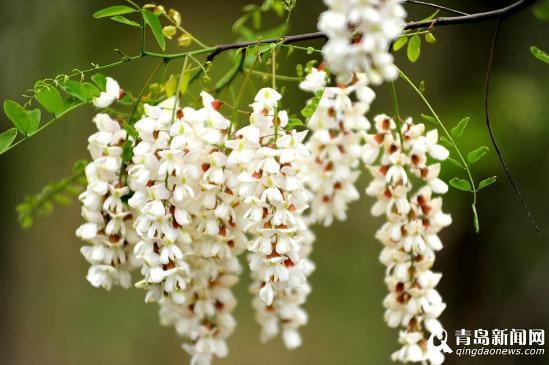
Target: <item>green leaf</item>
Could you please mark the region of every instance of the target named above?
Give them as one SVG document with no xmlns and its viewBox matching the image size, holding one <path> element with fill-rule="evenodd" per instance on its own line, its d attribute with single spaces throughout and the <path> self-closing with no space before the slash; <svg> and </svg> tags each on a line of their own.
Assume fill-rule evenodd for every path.
<svg viewBox="0 0 549 365">
<path fill-rule="evenodd" d="M 295 117 L 291 117 L 290 119 L 289 117 L 288 123 L 286 128 L 289 130 L 294 129 L 297 127 L 303 126 L 306 124 L 300 119 Z"/>
<path fill-rule="evenodd" d="M 124 162 L 126 163 L 131 162 L 132 159 L 134 154 L 133 151 L 133 142 L 130 140 L 128 139 L 124 142 L 123 147 L 123 151 L 122 155 L 123 161 Z"/>
<path fill-rule="evenodd" d="M 449 184 L 453 187 L 458 190 L 469 192 L 472 192 L 472 188 L 470 183 L 467 180 L 455 177 L 449 181 Z"/>
<path fill-rule="evenodd" d="M 421 114 L 421 117 L 425 120 L 432 123 L 437 124 L 438 124 L 437 119 L 432 116 L 427 115 L 423 114 Z"/>
<path fill-rule="evenodd" d="M 324 92 L 324 90 L 319 90 L 315 95 L 309 102 L 301 111 L 301 115 L 308 119 L 312 117 L 312 116 L 315 112 L 319 104 Z"/>
<path fill-rule="evenodd" d="M 490 149 L 486 146 L 482 146 L 468 153 L 467 157 L 468 163 L 473 164 L 480 160 L 489 150 Z"/>
<path fill-rule="evenodd" d="M 543 62 L 549 64 L 549 55 L 545 52 L 541 50 L 537 47 L 535 46 L 531 46 L 530 49 L 531 52 L 534 57 Z"/>
<path fill-rule="evenodd" d="M 484 179 L 480 182 L 478 187 L 478 191 L 491 185 L 495 183 L 497 179 L 496 175 L 492 177 L 489 177 Z"/>
<path fill-rule="evenodd" d="M 70 198 L 66 195 L 60 193 L 55 195 L 54 195 L 53 199 L 59 204 L 63 206 L 69 206 L 71 203 L 72 202 Z"/>
<path fill-rule="evenodd" d="M 164 86 L 164 91 L 165 93 L 167 98 L 169 98 L 175 94 L 177 87 L 178 81 L 176 77 L 172 74 L 167 81 Z"/>
<path fill-rule="evenodd" d="M 36 98 L 39 103 L 43 106 L 46 111 L 55 115 L 63 110 L 64 106 L 63 101 L 59 92 L 56 87 L 50 86 L 43 89 L 36 94 Z"/>
<path fill-rule="evenodd" d="M 393 50 L 396 52 L 400 50 L 408 41 L 408 37 L 406 36 L 400 36 L 393 44 Z"/>
<path fill-rule="evenodd" d="M 133 95 L 130 90 L 125 90 L 125 94 L 122 98 L 118 100 L 118 103 L 124 105 L 133 105 L 135 99 Z"/>
<path fill-rule="evenodd" d="M 180 86 L 179 91 L 180 95 L 185 95 L 188 89 L 189 84 L 191 76 L 191 71 L 190 73 L 187 69 L 182 76 L 180 83 Z"/>
<path fill-rule="evenodd" d="M 440 136 L 439 138 L 439 142 L 449 148 L 453 148 L 454 146 L 452 142 L 445 136 Z"/>
<path fill-rule="evenodd" d="M 17 135 L 17 130 L 16 128 L 12 128 L 0 134 L 0 154 L 4 153 L 12 144 L 15 139 Z"/>
<path fill-rule="evenodd" d="M 434 35 L 432 33 L 428 33 L 425 35 L 425 39 L 427 43 L 432 44 L 436 43 L 436 39 Z"/>
<path fill-rule="evenodd" d="M 97 19 L 101 18 L 110 17 L 126 14 L 133 13 L 139 11 L 136 9 L 128 6 L 122 5 L 115 5 L 117 6 L 112 6 L 95 12 L 92 16 Z"/>
<path fill-rule="evenodd" d="M 470 118 L 469 117 L 465 117 L 453 128 L 451 130 L 451 135 L 456 138 L 458 138 L 462 136 L 470 120 Z"/>
<path fill-rule="evenodd" d="M 41 116 L 41 112 L 40 109 L 35 109 L 27 112 L 30 118 L 31 122 L 31 128 L 28 134 L 28 135 L 32 135 L 38 128 L 40 123 Z"/>
<path fill-rule="evenodd" d="M 96 86 L 89 82 L 80 82 L 73 80 L 67 80 L 62 86 L 63 90 L 70 95 L 82 101 L 86 102 L 90 101 L 94 97 L 99 96 L 100 90 Z"/>
<path fill-rule="evenodd" d="M 25 108 L 16 102 L 11 100 L 6 100 L 3 105 L 4 111 L 6 115 L 11 121 L 17 129 L 25 135 L 28 136 L 32 131 L 33 122 L 29 114 Z"/>
<path fill-rule="evenodd" d="M 234 64 L 228 72 L 220 79 L 218 81 L 215 86 L 215 90 L 218 91 L 227 86 L 235 78 L 242 68 L 245 60 L 245 58 L 242 51 L 238 51 L 237 57 Z"/>
<path fill-rule="evenodd" d="M 410 39 L 408 43 L 407 52 L 407 56 L 410 62 L 414 63 L 419 59 L 421 51 L 421 39 L 419 35 L 415 34 Z"/>
<path fill-rule="evenodd" d="M 106 85 L 107 79 L 106 81 L 106 76 L 100 73 L 98 73 L 91 76 L 91 79 L 97 86 L 101 91 L 106 91 Z"/>
<path fill-rule="evenodd" d="M 464 165 L 459 161 L 453 158 L 449 157 L 448 158 L 447 160 L 456 166 L 460 168 L 465 170 L 466 169 Z"/>
<path fill-rule="evenodd" d="M 120 15 L 118 15 L 110 18 L 110 19 L 119 23 L 131 26 L 140 28 L 142 27 L 141 24 L 140 24 L 125 17 Z"/>
<path fill-rule="evenodd" d="M 541 2 L 540 2 L 533 7 L 533 12 L 536 17 L 540 20 L 545 21 L 549 21 L 549 0 L 545 0 Z"/>
<path fill-rule="evenodd" d="M 262 15 L 260 10 L 258 9 L 256 9 L 256 10 L 252 12 L 252 21 L 253 27 L 257 30 L 259 30 L 261 28 L 262 20 Z"/>
<path fill-rule="evenodd" d="M 143 9 L 142 12 L 145 23 L 149 26 L 160 48 L 164 51 L 166 47 L 166 42 L 162 30 L 162 26 L 159 19 L 157 15 L 146 9 Z"/>
</svg>

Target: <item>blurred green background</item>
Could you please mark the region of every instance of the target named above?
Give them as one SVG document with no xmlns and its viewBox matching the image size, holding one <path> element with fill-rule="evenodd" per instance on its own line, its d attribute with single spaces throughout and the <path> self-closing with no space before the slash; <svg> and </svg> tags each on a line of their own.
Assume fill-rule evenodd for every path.
<svg viewBox="0 0 549 365">
<path fill-rule="evenodd" d="M 91 107 L 71 114 L 36 137 L 0 158 L 0 283 L 0 363 L 28 365 L 109 364 L 188 364 L 188 359 L 172 329 L 159 327 L 156 306 L 144 304 L 142 291 L 114 289 L 111 293 L 93 288 L 84 280 L 88 265 L 78 251 L 82 243 L 73 234 L 81 221 L 78 204 L 58 209 L 51 217 L 37 220 L 31 231 L 19 228 L 13 207 L 26 195 L 69 173 L 74 160 L 87 158 L 86 139 L 93 130 Z M 452 339 L 455 328 L 549 328 L 549 241 L 546 233 L 537 236 L 507 180 L 493 152 L 473 168 L 477 178 L 498 175 L 498 182 L 480 194 L 481 234 L 473 233 L 469 194 L 451 190 L 445 201 L 445 210 L 453 214 L 454 224 L 442 232 L 445 248 L 440 254 L 435 268 L 445 273 L 439 289 L 449 306 L 441 318 Z M 317 229 L 318 239 L 313 257 L 318 267 L 311 280 L 314 290 L 307 305 L 310 321 L 303 331 L 304 347 L 288 352 L 279 340 L 260 345 L 244 278 L 238 286 L 237 331 L 229 341 L 230 357 L 215 362 L 220 365 L 285 364 L 351 365 L 356 364 L 389 364 L 389 356 L 397 347 L 397 333 L 383 323 L 384 271 L 377 258 L 382 245 L 372 237 L 382 221 L 369 216 L 372 200 L 366 197 L 351 206 L 349 219 L 328 229 Z M 0 99 L 16 98 L 37 80 L 88 65 L 92 61 L 103 65 L 117 58 L 114 47 L 132 54 L 139 44 L 135 29 L 90 18 L 93 11 L 115 3 L 110 1 L 31 0 L 21 1 L 0 0 L 0 66 Z M 493 124 L 504 154 L 535 217 L 544 230 L 549 232 L 549 127 L 549 67 L 534 59 L 527 48 L 534 44 L 548 51 L 548 25 L 534 18 L 528 10 L 504 22 L 497 48 L 491 103 Z M 472 117 L 466 138 L 460 141 L 465 152 L 489 141 L 483 118 L 483 80 L 494 23 L 437 28 L 438 44 L 424 47 L 420 62 L 410 65 L 399 52 L 398 63 L 415 81 L 426 80 L 427 95 L 447 125 L 452 126 L 464 116 Z M 229 42 L 234 38 L 229 29 L 247 0 L 165 1 L 164 5 L 180 9 L 184 26 L 210 44 Z M 314 31 L 316 19 L 324 7 L 320 0 L 299 0 L 293 18 L 291 34 Z M 154 64 L 147 59 L 109 72 L 127 89 L 138 91 Z M 549 364 L 546 357 L 501 357 L 465 358 L 449 357 L 447 364 Z M 397 83 L 402 113 L 418 118 L 426 108 L 402 81 Z M 437 2 L 471 12 L 504 6 L 511 1 L 450 0 Z M 372 112 L 392 113 L 388 87 L 380 87 Z M 297 112 L 307 96 L 288 88 L 287 104 Z M 427 16 L 430 10 L 407 4 L 411 19 Z M 444 174 L 449 179 L 460 172 L 448 163 Z M 296 52 L 291 64 L 308 58 Z M 7 118 L 1 117 L 0 130 L 8 128 Z M 366 176 L 360 182 L 361 192 L 366 184 Z M 281 66 L 289 75 L 293 68 Z M 216 65 L 225 63 L 220 56 Z"/>
</svg>

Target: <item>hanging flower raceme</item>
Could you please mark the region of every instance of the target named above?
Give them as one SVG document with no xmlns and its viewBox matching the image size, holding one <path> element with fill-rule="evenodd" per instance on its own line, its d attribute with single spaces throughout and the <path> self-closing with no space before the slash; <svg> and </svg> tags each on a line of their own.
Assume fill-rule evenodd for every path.
<svg viewBox="0 0 549 365">
<path fill-rule="evenodd" d="M 376 134 L 369 136 L 368 141 L 370 152 L 366 161 L 374 179 L 367 188 L 367 194 L 378 198 L 371 211 L 374 216 L 385 215 L 387 221 L 377 232 L 376 237 L 385 245 L 379 259 L 387 267 L 385 280 L 389 293 L 383 303 L 386 308 L 385 319 L 390 327 L 401 327 L 400 340 L 403 347 L 392 355 L 393 360 L 404 362 L 428 362 L 432 364 L 441 364 L 444 359 L 442 353 L 427 346 L 427 340 L 431 334 L 441 334 L 442 328 L 438 318 L 446 306 L 436 288 L 442 275 L 431 271 L 435 258 L 435 252 L 443 248 L 437 232 L 451 223 L 451 216 L 442 212 L 442 198 L 434 195 L 446 193 L 448 186 L 438 177 L 440 170 L 440 164 L 432 160 L 442 161 L 448 157 L 448 151 L 437 143 L 438 137 L 437 130 L 431 130 L 425 134 L 424 124 L 414 124 L 410 118 L 403 122 L 401 128 L 388 116 L 380 115 L 375 118 Z"/>
<path fill-rule="evenodd" d="M 255 296 L 253 303 L 256 313 L 256 318 L 262 327 L 261 337 L 264 342 L 277 335 L 282 327 L 284 342 L 288 348 L 296 348 L 302 343 L 297 329 L 306 323 L 307 315 L 301 307 L 310 291 L 307 279 L 313 269 L 312 263 L 306 258 L 311 248 L 312 238 L 302 218 L 302 214 L 307 207 L 307 195 L 304 187 L 305 177 L 303 163 L 309 152 L 303 142 L 307 132 L 285 131 L 289 116 L 286 112 L 277 110 L 281 95 L 273 89 L 265 88 L 259 91 L 255 99 L 249 125 L 235 132 L 235 139 L 226 143 L 231 150 L 228 160 L 228 164 L 241 171 L 238 177 L 239 187 L 238 192 L 242 197 L 246 210 L 243 216 L 244 229 L 252 238 L 248 246 L 250 267 L 254 281 L 250 289 Z"/>
<path fill-rule="evenodd" d="M 196 165 L 195 156 L 188 151 L 202 146 L 193 134 L 192 129 L 183 118 L 174 98 L 165 101 L 156 106 L 144 105 L 145 116 L 134 124 L 138 133 L 139 141 L 134 148 L 133 164 L 129 169 L 129 187 L 135 192 L 129 200 L 130 206 L 139 211 L 134 224 L 140 240 L 135 249 L 135 254 L 143 263 L 141 271 L 145 279 L 136 285 L 147 289 L 146 302 L 161 302 L 167 301 L 182 305 L 185 300 L 185 291 L 190 275 L 190 269 L 184 255 L 190 252 L 191 235 L 189 231 L 191 222 L 188 197 L 196 193 L 200 167 Z"/>
<path fill-rule="evenodd" d="M 398 71 L 393 62 L 393 57 L 389 51 L 391 42 L 399 36 L 404 28 L 406 12 L 401 4 L 403 0 L 325 0 L 328 10 L 321 14 L 318 26 L 328 37 L 328 41 L 323 49 L 323 56 L 331 71 L 337 75 L 340 81 L 348 82 L 356 72 L 364 72 L 373 84 L 380 84 L 385 80 L 395 80 L 398 76 Z"/>
<path fill-rule="evenodd" d="M 138 238 L 132 226 L 133 220 L 133 213 L 123 199 L 131 192 L 123 181 L 125 170 L 122 159 L 123 145 L 128 137 L 126 132 L 121 126 L 119 121 L 113 119 L 107 114 L 101 113 L 96 115 L 94 119 L 98 132 L 89 137 L 88 149 L 93 161 L 86 166 L 85 172 L 88 183 L 86 191 L 81 194 L 79 198 L 82 203 L 82 215 L 86 222 L 76 230 L 77 236 L 91 244 L 81 248 L 81 252 L 91 265 L 87 277 L 88 281 L 95 287 L 103 287 L 109 291 L 114 284 L 127 288 L 131 285 L 130 271 L 135 267 L 135 259 L 132 252 Z"/>
<path fill-rule="evenodd" d="M 188 211 L 192 222 L 190 251 L 186 258 L 190 271 L 183 306 L 168 302 L 161 303 L 160 316 L 162 324 L 174 326 L 179 334 L 187 339 L 183 347 L 192 357 L 192 364 L 210 364 L 214 356 L 223 358 L 228 352 L 226 340 L 232 333 L 236 323 L 231 313 L 237 304 L 230 288 L 237 283 L 241 268 L 237 257 L 247 246 L 246 237 L 241 229 L 237 174 L 227 166 L 227 158 L 224 146 L 231 123 L 216 110 L 220 104 L 204 91 L 202 95 L 204 107 L 198 111 L 188 108 L 183 109 L 183 119 L 194 132 L 202 145 L 196 160 L 200 167 L 198 187 L 187 198 L 189 205 Z"/>
<path fill-rule="evenodd" d="M 313 68 L 300 86 L 302 89 L 322 94 L 315 111 L 308 123 L 308 127 L 313 132 L 306 144 L 312 153 L 307 161 L 307 166 L 310 176 L 308 184 L 313 194 L 310 212 L 310 219 L 314 222 L 322 223 L 327 226 L 332 224 L 334 217 L 339 220 L 345 220 L 347 207 L 350 202 L 358 200 L 359 193 L 355 186 L 360 173 L 360 161 L 364 153 L 364 135 L 370 127 L 370 123 L 365 115 L 369 111 L 371 103 L 375 97 L 375 93 L 367 85 L 367 80 L 365 74 L 357 74 L 351 85 L 343 85 L 332 87 L 325 87 L 327 72 Z"/>
</svg>

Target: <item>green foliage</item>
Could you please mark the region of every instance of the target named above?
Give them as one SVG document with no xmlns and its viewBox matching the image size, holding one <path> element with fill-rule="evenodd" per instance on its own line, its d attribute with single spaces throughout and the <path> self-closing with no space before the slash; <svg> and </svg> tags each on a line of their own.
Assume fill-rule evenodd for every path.
<svg viewBox="0 0 549 365">
<path fill-rule="evenodd" d="M 463 164 L 463 163 L 451 157 L 449 157 L 448 160 L 450 162 L 456 166 L 457 167 L 465 170 L 466 168 Z"/>
<path fill-rule="evenodd" d="M 74 166 L 72 171 L 72 175 L 59 181 L 51 183 L 45 186 L 38 194 L 30 196 L 26 196 L 23 202 L 16 207 L 20 224 L 24 228 L 28 228 L 32 226 L 34 219 L 38 216 L 46 216 L 52 213 L 55 203 L 62 205 L 69 205 L 74 197 L 78 195 L 86 184 L 86 180 L 84 174 L 85 168 L 87 161 L 77 161 Z"/>
<path fill-rule="evenodd" d="M 313 115 L 318 107 L 319 104 L 324 92 L 324 90 L 319 90 L 315 95 L 301 111 L 301 115 L 308 119 L 310 119 Z"/>
<path fill-rule="evenodd" d="M 117 16 L 132 13 L 138 12 L 138 10 L 134 8 L 128 6 L 122 5 L 115 5 L 117 6 L 113 6 L 96 11 L 93 15 L 93 17 L 97 19 L 101 18 Z"/>
<path fill-rule="evenodd" d="M 480 190 L 493 184 L 496 182 L 497 178 L 496 176 L 492 176 L 494 177 L 489 177 L 482 180 L 479 184 L 477 191 L 481 191 Z"/>
<path fill-rule="evenodd" d="M 488 153 L 489 149 L 487 146 L 481 146 L 468 153 L 467 158 L 469 164 L 473 164 L 477 162 L 487 153 Z"/>
<path fill-rule="evenodd" d="M 296 4 L 296 0 L 265 0 L 262 5 L 250 4 L 243 7 L 243 15 L 235 21 L 232 27 L 233 32 L 239 35 L 241 40 L 248 41 L 262 39 L 275 39 L 281 37 L 287 33 L 289 24 L 289 17 Z M 268 29 L 262 29 L 263 25 L 263 16 L 271 12 L 282 18 L 286 11 L 287 16 L 284 22 L 278 25 Z M 253 52 L 248 52 L 248 59 L 255 56 Z M 261 50 L 269 49 L 264 47 L 257 47 Z M 250 64 L 249 61 L 245 63 Z"/>
<path fill-rule="evenodd" d="M 449 182 L 450 185 L 456 189 L 467 192 L 472 192 L 473 190 L 471 185 L 469 181 L 461 178 L 453 177 Z"/>
<path fill-rule="evenodd" d="M 244 65 L 245 58 L 244 51 L 240 49 L 236 53 L 236 57 L 233 65 L 229 71 L 222 77 L 218 81 L 215 86 L 215 91 L 219 91 L 231 83 L 238 74 L 242 69 Z"/>
<path fill-rule="evenodd" d="M 549 54 L 548 54 L 537 47 L 535 46 L 531 46 L 530 49 L 530 51 L 534 57 L 543 62 L 549 64 Z"/>
<path fill-rule="evenodd" d="M 410 39 L 408 43 L 407 52 L 407 56 L 410 62 L 414 63 L 419 59 L 421 51 L 421 39 L 418 34 L 414 34 Z"/>
<path fill-rule="evenodd" d="M 408 41 L 408 37 L 406 36 L 401 36 L 393 43 L 392 50 L 396 52 L 403 48 L 407 43 Z"/>
<path fill-rule="evenodd" d="M 158 44 L 163 51 L 166 49 L 166 43 L 161 24 L 158 16 L 152 12 L 146 9 L 142 9 L 142 13 L 145 23 L 151 30 Z"/>
<path fill-rule="evenodd" d="M 6 115 L 18 130 L 26 136 L 29 136 L 37 130 L 40 122 L 40 116 L 41 114 L 39 109 L 35 109 L 30 111 L 26 110 L 23 106 L 14 101 L 10 100 L 6 100 L 4 103 L 4 111 Z"/>
<path fill-rule="evenodd" d="M 431 116 L 425 114 L 421 114 L 421 117 L 425 120 L 431 123 L 438 124 L 437 119 Z"/>
<path fill-rule="evenodd" d="M 408 60 L 413 63 L 417 62 L 419 60 L 421 53 L 421 48 L 422 44 L 421 35 L 425 35 L 424 36 L 426 43 L 431 44 L 435 44 L 437 40 L 433 33 L 431 28 L 424 28 L 413 30 L 408 30 L 403 32 L 405 33 L 393 42 L 392 49 L 395 53 L 402 49 L 407 45 L 407 49 L 406 51 Z M 439 11 L 437 10 L 428 17 L 423 19 L 424 21 L 433 20 L 437 16 Z"/>
<path fill-rule="evenodd" d="M 132 159 L 134 154 L 133 151 L 133 144 L 131 140 L 129 139 L 128 139 L 124 142 L 123 146 L 123 150 L 122 157 L 124 163 L 128 163 L 131 162 Z"/>
<path fill-rule="evenodd" d="M 549 21 L 549 0 L 544 0 L 534 5 L 533 10 L 533 12 L 536 18 L 543 21 Z"/>
<path fill-rule="evenodd" d="M 48 86 L 37 92 L 35 96 L 37 101 L 41 104 L 44 109 L 50 113 L 56 115 L 64 110 L 65 105 L 61 96 L 59 92 L 56 87 L 52 86 Z"/>
<path fill-rule="evenodd" d="M 101 91 L 106 91 L 106 82 L 107 84 L 106 76 L 100 73 L 97 73 L 92 76 L 91 75 L 91 79 Z"/>
<path fill-rule="evenodd" d="M 286 129 L 289 130 L 295 129 L 299 127 L 304 127 L 305 125 L 305 124 L 300 118 L 293 116 L 289 118 L 288 123 Z"/>
<path fill-rule="evenodd" d="M 140 24 L 125 17 L 120 15 L 119 15 L 109 18 L 112 20 L 122 24 L 140 28 L 142 28 L 141 24 Z"/>
<path fill-rule="evenodd" d="M 451 130 L 451 135 L 456 138 L 458 138 L 462 136 L 469 123 L 470 119 L 469 117 L 465 117 L 453 128 Z"/>
<path fill-rule="evenodd" d="M 80 82 L 70 79 L 61 84 L 61 88 L 68 94 L 84 102 L 88 102 L 92 100 L 92 98 L 100 95 L 100 90 L 93 84 L 89 82 Z"/>
<path fill-rule="evenodd" d="M 4 152 L 11 146 L 17 135 L 17 128 L 12 128 L 0 134 L 0 154 Z"/>
</svg>

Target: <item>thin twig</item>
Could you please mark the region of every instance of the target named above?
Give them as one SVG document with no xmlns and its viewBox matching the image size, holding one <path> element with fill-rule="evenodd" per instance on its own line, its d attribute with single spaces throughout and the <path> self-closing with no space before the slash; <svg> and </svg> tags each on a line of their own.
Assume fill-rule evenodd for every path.
<svg viewBox="0 0 549 365">
<path fill-rule="evenodd" d="M 475 13 L 466 15 L 451 17 L 438 17 L 431 20 L 426 20 L 408 23 L 405 27 L 406 30 L 428 27 L 436 27 L 450 25 L 475 23 L 495 19 L 502 19 L 523 10 L 536 2 L 538 0 L 519 0 L 508 6 L 491 11 Z"/>
<path fill-rule="evenodd" d="M 534 218 L 526 202 L 519 189 L 517 184 L 514 180 L 495 138 L 490 120 L 489 107 L 489 96 L 491 76 L 493 67 L 496 43 L 501 25 L 501 18 L 497 22 L 490 48 L 488 64 L 486 73 L 484 97 L 484 102 L 486 126 L 488 130 L 490 138 L 500 162 L 508 179 L 521 203 L 529 218 L 531 224 L 539 235 L 541 234 L 541 230 Z"/>
<path fill-rule="evenodd" d="M 407 0 L 404 2 L 408 3 L 413 4 L 426 6 L 456 14 L 461 15 L 470 15 L 467 13 L 444 6 L 427 2 L 414 0 Z"/>
</svg>

